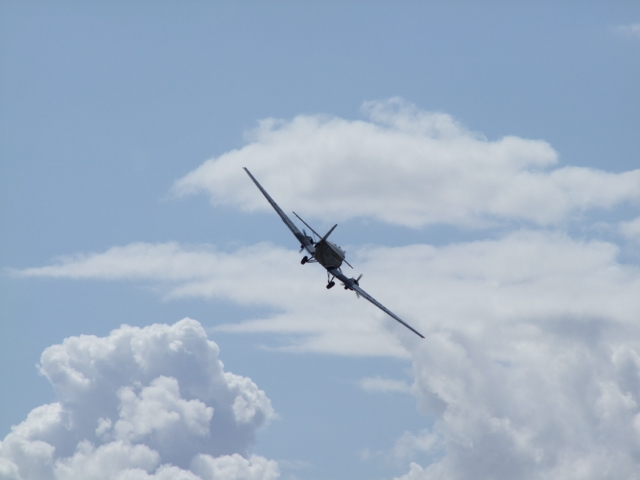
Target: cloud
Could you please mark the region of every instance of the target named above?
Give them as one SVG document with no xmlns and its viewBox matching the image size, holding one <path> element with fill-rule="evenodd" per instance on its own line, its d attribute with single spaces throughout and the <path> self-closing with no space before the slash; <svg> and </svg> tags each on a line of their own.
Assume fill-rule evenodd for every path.
<svg viewBox="0 0 640 480">
<path fill-rule="evenodd" d="M 388 457 L 401 461 L 420 459 L 423 465 L 414 462 L 403 480 L 446 478 L 556 478 L 561 479 L 606 478 L 608 471 L 615 478 L 632 478 L 638 467 L 635 454 L 640 444 L 640 330 L 637 326 L 640 309 L 640 270 L 636 265 L 618 263 L 619 246 L 607 241 L 575 239 L 566 234 L 541 230 L 517 230 L 494 239 L 470 241 L 440 246 L 420 244 L 397 247 L 365 247 L 354 250 L 354 264 L 366 272 L 363 285 L 425 333 L 425 340 L 411 338 L 391 320 L 344 292 L 328 291 L 318 285 L 319 268 L 299 266 L 297 255 L 263 243 L 259 254 L 251 258 L 251 280 L 240 269 L 223 267 L 225 283 L 220 281 L 213 265 L 209 271 L 198 270 L 194 277 L 169 273 L 171 294 L 200 295 L 207 298 L 226 295 L 240 303 L 270 305 L 275 311 L 260 318 L 224 327 L 227 331 L 299 334 L 301 339 L 290 349 L 345 354 L 398 355 L 413 359 L 414 383 L 410 390 L 417 398 L 422 412 L 434 421 L 434 427 L 417 433 L 407 432 L 395 443 Z M 31 270 L 29 274 L 71 275 L 98 261 L 91 256 L 79 256 L 50 270 Z M 369 391 L 406 391 L 409 385 L 388 379 L 370 378 L 360 384 Z M 222 265 L 240 263 L 248 258 L 246 249 L 226 254 Z M 197 265 L 215 264 L 206 258 L 216 250 L 209 247 L 197 252 L 187 248 L 189 255 L 203 255 Z M 179 246 L 169 250 L 151 245 L 150 249 L 183 258 Z M 108 257 L 127 248 L 105 252 L 98 263 L 120 265 L 119 261 L 108 262 Z M 277 286 L 268 281 L 275 268 L 280 273 Z M 171 259 L 158 258 L 158 265 L 172 265 Z M 131 278 L 131 272 L 123 268 L 121 278 Z M 133 277 L 153 280 L 154 273 Z M 109 278 L 118 278 L 115 270 L 108 272 Z"/>
<path fill-rule="evenodd" d="M 414 369 L 414 383 L 411 390 L 425 416 L 434 420 L 434 427 L 417 433 L 407 432 L 394 445 L 390 455 L 398 459 L 417 460 L 401 480 L 486 478 L 503 479 L 564 479 L 637 478 L 640 441 L 640 328 L 637 321 L 640 310 L 640 269 L 635 265 L 617 263 L 618 247 L 608 242 L 575 240 L 562 233 L 518 231 L 499 239 L 460 243 L 438 247 L 416 245 L 400 248 L 373 248 L 367 253 L 376 257 L 376 266 L 384 270 L 403 261 L 402 273 L 395 272 L 393 284 L 406 309 L 423 312 L 429 323 L 420 325 L 427 338 L 410 346 Z M 420 290 L 409 287 L 417 281 Z"/>
<path fill-rule="evenodd" d="M 171 326 L 157 324 L 142 328 L 124 325 L 102 338 L 85 335 L 65 339 L 62 344 L 49 347 L 41 354 L 40 371 L 53 385 L 59 402 L 38 407 L 0 443 L 0 474 L 7 479 L 115 479 L 228 479 L 249 480 L 278 478 L 278 463 L 250 454 L 256 429 L 266 424 L 274 415 L 269 399 L 251 380 L 223 370 L 217 345 L 208 339 L 202 326 L 195 320 L 185 319 Z"/>
<path fill-rule="evenodd" d="M 341 219 L 367 216 L 395 224 L 420 226 L 438 222 L 465 226 L 502 225 L 487 238 L 440 245 L 418 244 L 390 247 L 370 245 L 352 248 L 349 259 L 363 276 L 361 286 L 427 336 L 421 341 L 374 307 L 345 291 L 323 289 L 324 273 L 318 266 L 300 266 L 298 253 L 266 243 L 224 252 L 210 245 L 136 243 L 99 252 L 62 257 L 50 265 L 14 271 L 20 276 L 137 281 L 152 285 L 168 299 L 189 297 L 226 300 L 239 305 L 266 307 L 252 320 L 214 327 L 232 333 L 277 333 L 289 339 L 283 350 L 350 355 L 390 355 L 413 360 L 414 384 L 374 376 L 360 382 L 365 391 L 410 392 L 434 427 L 417 432 L 405 432 L 390 449 L 390 457 L 411 463 L 401 480 L 483 478 L 566 479 L 637 478 L 640 441 L 640 267 L 619 260 L 621 249 L 612 239 L 600 240 L 584 212 L 639 199 L 640 170 L 616 174 L 600 170 L 557 166 L 557 153 L 544 141 L 508 137 L 493 141 L 465 129 L 448 115 L 422 112 L 399 100 L 366 104 L 367 121 L 352 121 L 322 116 L 299 116 L 290 121 L 264 121 L 246 146 L 211 160 L 175 183 L 176 194 L 208 192 L 214 204 L 229 204 L 245 210 L 271 210 L 240 167 L 246 164 L 282 204 L 320 218 Z M 43 354 L 42 368 L 57 387 L 60 402 L 37 409 L 5 439 L 0 471 L 16 477 L 19 468 L 47 472 L 94 458 L 117 466 L 120 458 L 129 458 L 126 468 L 149 475 L 206 475 L 277 475 L 277 464 L 248 452 L 254 431 L 272 415 L 251 380 L 223 373 L 223 389 L 182 376 L 194 370 L 166 360 L 177 345 L 163 340 L 165 354 L 146 360 L 144 355 L 119 355 L 120 343 L 113 340 L 104 344 L 79 337 L 59 352 L 51 350 L 52 368 L 48 368 Z M 130 382 L 111 381 L 113 374 L 91 358 L 138 358 L 109 367 L 123 373 L 133 364 L 159 368 Z M 593 237 L 576 238 L 562 231 L 562 223 L 583 222 Z M 617 232 L 628 239 L 638 238 L 637 219 L 620 223 Z M 231 430 L 232 449 L 216 444 L 216 428 Z M 170 461 L 165 442 L 178 437 L 185 439 Z M 209 389 L 244 393 L 224 395 L 215 404 Z M 75 424 L 92 426 L 81 434 L 68 435 Z M 66 357 L 81 359 L 68 368 Z M 143 351 L 156 351 L 151 342 Z M 143 335 L 144 343 L 156 337 Z"/>
<path fill-rule="evenodd" d="M 433 450 L 438 444 L 439 439 L 437 435 L 425 429 L 418 433 L 417 435 L 410 432 L 404 432 L 403 434 L 396 442 L 393 449 L 393 454 L 396 459 L 402 459 L 409 458 L 415 455 L 416 452 L 427 452 Z"/>
<path fill-rule="evenodd" d="M 366 272 L 363 285 L 423 331 L 427 339 L 414 339 L 391 320 L 346 292 L 325 290 L 318 283 L 319 268 L 299 266 L 297 253 L 262 244 L 263 254 L 251 258 L 252 279 L 226 274 L 237 269 L 225 269 L 225 284 L 219 281 L 215 268 L 190 278 L 179 274 L 168 289 L 210 298 L 228 293 L 236 301 L 254 305 L 265 303 L 275 311 L 242 323 L 223 326 L 224 330 L 249 333 L 265 332 L 301 335 L 291 350 L 346 354 L 397 355 L 413 359 L 414 383 L 409 390 L 417 398 L 421 411 L 434 422 L 434 427 L 417 433 L 405 432 L 387 456 L 399 462 L 420 459 L 402 479 L 469 478 L 605 478 L 609 471 L 616 478 L 632 478 L 639 467 L 634 455 L 640 445 L 640 329 L 637 325 L 640 308 L 640 267 L 618 262 L 619 247 L 608 241 L 575 239 L 560 232 L 517 230 L 495 239 L 470 241 L 440 246 L 420 244 L 397 247 L 365 247 L 354 250 L 354 264 Z M 408 391 L 410 386 L 400 381 L 374 377 L 362 380 L 361 386 L 369 391 Z M 243 249 L 226 254 L 225 262 L 241 262 L 247 252 Z M 268 281 L 276 266 L 281 275 L 275 287 Z M 205 265 L 212 248 L 203 249 L 200 265 Z M 195 418 L 203 418 L 207 413 L 192 406 Z M 68 265 L 70 274 L 84 267 L 75 263 Z M 65 264 L 57 265 L 56 275 L 65 274 Z M 170 251 L 180 257 L 180 247 Z M 279 291 L 296 292 L 280 296 Z M 140 392 L 136 401 L 145 400 Z"/>
<path fill-rule="evenodd" d="M 285 209 L 292 207 L 306 215 L 333 221 L 361 217 L 374 218 L 387 223 L 416 227 L 437 223 L 479 227 L 498 222 L 523 221 L 536 225 L 552 225 L 567 221 L 572 214 L 596 208 L 609 208 L 621 203 L 640 199 L 640 170 L 614 174 L 599 170 L 572 166 L 557 167 L 557 154 L 547 142 L 509 136 L 493 141 L 468 130 L 447 114 L 422 111 L 398 98 L 382 102 L 368 102 L 363 108 L 369 120 L 351 121 L 335 117 L 300 115 L 289 121 L 271 119 L 262 121 L 246 146 L 209 160 L 176 182 L 172 191 L 177 195 L 207 193 L 214 205 L 225 204 L 236 206 L 245 211 L 266 210 L 271 208 L 242 171 L 241 166 L 247 166 Z"/>
<path fill-rule="evenodd" d="M 598 322 L 590 326 L 584 320 L 566 319 L 553 326 L 535 323 L 490 330 L 486 336 L 458 331 L 443 332 L 428 337 L 414 358 L 417 395 L 424 413 L 437 416 L 432 432 L 440 438 L 432 444 L 445 453 L 426 468 L 416 467 L 402 479 L 463 478 L 530 479 L 634 478 L 638 471 L 637 451 L 640 446 L 640 365 L 638 328 L 620 329 Z M 500 349 L 486 346 L 487 336 L 501 334 Z M 594 330 L 593 335 L 584 335 L 582 330 Z"/>
<path fill-rule="evenodd" d="M 253 456 L 249 459 L 246 459 L 237 454 L 215 458 L 208 455 L 201 454 L 194 460 L 192 468 L 204 479 L 221 480 L 231 479 L 236 480 L 273 480 L 279 477 L 279 473 L 276 465 L 274 461 L 270 461 L 262 457 Z"/>
<path fill-rule="evenodd" d="M 271 308 L 276 312 L 241 324 L 231 324 L 217 328 L 237 332 L 266 332 L 297 335 L 295 342 L 282 348 L 291 351 L 312 351 L 354 355 L 377 355 L 408 356 L 398 339 L 389 337 L 380 320 L 386 321 L 385 316 L 370 304 L 357 300 L 353 294 L 337 289 L 329 291 L 324 288 L 326 274 L 318 265 L 300 266 L 299 254 L 266 243 L 239 249 L 234 252 L 222 253 L 212 246 L 184 247 L 174 243 L 164 244 L 136 243 L 122 247 L 114 247 L 102 253 L 80 254 L 61 258 L 53 265 L 14 271 L 18 276 L 87 279 L 149 281 L 168 298 L 196 298 L 221 299 L 248 306 L 262 306 Z M 378 291 L 383 292 L 382 281 Z"/>
<path fill-rule="evenodd" d="M 153 281 L 164 287 L 163 291 L 170 298 L 195 297 L 217 297 L 228 298 L 241 303 L 253 301 L 268 305 L 275 301 L 265 289 L 240 288 L 242 283 L 248 287 L 257 286 L 260 282 L 252 282 L 255 263 L 276 270 L 279 264 L 299 263 L 299 259 L 293 252 L 264 243 L 240 249 L 232 253 L 221 252 L 211 245 L 182 246 L 174 242 L 166 243 L 145 243 L 139 242 L 120 247 L 113 247 L 102 253 L 81 254 L 59 257 L 53 265 L 12 271 L 16 276 L 85 279 Z M 280 287 L 280 276 L 271 272 L 269 286 Z"/>
<path fill-rule="evenodd" d="M 399 380 L 389 379 L 378 377 L 369 377 L 362 379 L 359 383 L 360 387 L 368 393 L 381 392 L 410 393 L 411 387 L 405 381 Z"/>
<path fill-rule="evenodd" d="M 640 38 L 640 23 L 634 23 L 636 24 L 621 25 L 616 27 L 616 32 L 624 36 L 631 38 Z"/>
<path fill-rule="evenodd" d="M 640 217 L 630 221 L 620 223 L 619 228 L 620 233 L 625 237 L 631 240 L 640 241 Z"/>
<path fill-rule="evenodd" d="M 361 283 L 365 289 L 424 333 L 444 328 L 481 329 L 511 322 L 548 321 L 564 318 L 604 319 L 628 325 L 636 321 L 634 313 L 640 309 L 640 301 L 635 293 L 640 287 L 640 275 L 638 267 L 617 263 L 618 247 L 610 242 L 575 240 L 564 234 L 542 231 L 523 230 L 509 233 L 498 239 L 473 241 L 437 247 L 421 244 L 398 247 L 363 247 L 352 252 L 354 265 L 366 274 Z M 225 299 L 241 305 L 270 307 L 272 312 L 242 323 L 222 325 L 215 328 L 231 332 L 255 333 L 264 332 L 297 335 L 289 350 L 359 355 L 388 355 L 409 357 L 412 343 L 404 330 L 376 308 L 346 292 L 323 289 L 324 275 L 318 265 L 300 266 L 296 252 L 265 244 L 220 254 L 213 247 L 183 248 L 174 244 L 134 244 L 94 254 L 72 256 L 54 265 L 19 271 L 20 275 L 107 279 L 132 279 L 156 283 L 170 298 L 192 297 Z M 190 267 L 176 268 L 191 263 L 197 266 L 189 277 Z M 141 267 L 139 271 L 132 270 L 132 265 Z"/>
</svg>

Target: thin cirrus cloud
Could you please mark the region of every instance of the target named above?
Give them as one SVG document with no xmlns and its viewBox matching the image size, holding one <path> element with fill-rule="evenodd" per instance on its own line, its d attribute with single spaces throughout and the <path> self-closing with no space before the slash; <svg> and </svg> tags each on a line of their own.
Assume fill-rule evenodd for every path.
<svg viewBox="0 0 640 480">
<path fill-rule="evenodd" d="M 626 37 L 640 39 L 640 23 L 635 23 L 633 24 L 620 25 L 615 28 L 616 32 Z"/>
<path fill-rule="evenodd" d="M 309 215 L 330 220 L 342 220 L 357 217 L 369 217 L 393 224 L 416 227 L 438 223 L 476 227 L 512 220 L 529 222 L 534 225 L 554 225 L 568 220 L 573 213 L 596 208 L 606 209 L 621 203 L 640 200 L 640 169 L 616 174 L 600 170 L 570 166 L 558 167 L 557 154 L 547 142 L 510 136 L 493 141 L 467 129 L 447 114 L 422 111 L 400 99 L 364 104 L 368 119 L 353 121 L 327 116 L 300 115 L 289 121 L 273 119 L 262 121 L 245 146 L 209 160 L 176 182 L 172 190 L 177 196 L 203 192 L 209 195 L 213 204 L 230 204 L 247 211 L 270 209 L 269 205 L 258 195 L 240 167 L 248 166 L 266 188 L 276 192 L 283 205 L 293 205 Z"/>
<path fill-rule="evenodd" d="M 195 320 L 185 319 L 171 326 L 156 324 L 141 329 L 124 325 L 102 338 L 87 335 L 67 338 L 62 344 L 49 347 L 41 354 L 40 371 L 52 383 L 58 402 L 37 407 L 0 442 L 0 477 L 8 479 L 104 479 L 121 478 L 146 480 L 175 478 L 189 480 L 227 479 L 240 480 L 272 480 L 280 476 L 277 462 L 249 453 L 257 430 L 275 416 L 269 399 L 251 380 L 223 370 L 217 345 L 208 339 L 202 326 Z"/>
<path fill-rule="evenodd" d="M 371 377 L 363 378 L 359 383 L 360 387 L 368 393 L 378 392 L 391 393 L 409 393 L 411 389 L 410 385 L 404 381 L 386 378 L 378 377 Z"/>
</svg>

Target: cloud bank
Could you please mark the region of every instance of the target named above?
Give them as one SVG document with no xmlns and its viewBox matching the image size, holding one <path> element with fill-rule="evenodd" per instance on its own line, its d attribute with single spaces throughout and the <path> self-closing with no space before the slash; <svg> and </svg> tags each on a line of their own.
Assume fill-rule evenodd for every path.
<svg viewBox="0 0 640 480">
<path fill-rule="evenodd" d="M 601 319 L 623 326 L 635 324 L 640 306 L 640 270 L 637 266 L 620 264 L 617 259 L 619 249 L 615 244 L 599 240 L 577 240 L 558 232 L 519 230 L 491 240 L 479 240 L 437 247 L 423 244 L 394 247 L 362 247 L 352 252 L 355 268 L 366 273 L 361 282 L 364 288 L 423 332 L 455 329 L 460 331 L 500 329 L 512 324 L 573 318 L 579 321 Z M 388 355 L 410 357 L 414 344 L 407 333 L 375 308 L 340 289 L 325 290 L 323 269 L 315 265 L 301 266 L 296 252 L 265 244 L 240 249 L 234 252 L 221 253 L 211 246 L 183 247 L 176 244 L 136 244 L 113 248 L 105 252 L 67 257 L 50 266 L 22 270 L 21 275 L 144 281 L 164 290 L 168 298 L 191 297 L 224 299 L 241 305 L 270 307 L 274 311 L 259 318 L 236 324 L 216 327 L 235 332 L 268 332 L 299 336 L 290 349 L 352 355 Z"/>
<path fill-rule="evenodd" d="M 266 210 L 270 208 L 240 168 L 248 166 L 266 189 L 277 193 L 277 200 L 285 207 L 292 206 L 308 215 L 332 221 L 368 217 L 392 224 L 417 227 L 438 223 L 469 227 L 477 227 L 508 221 L 526 222 L 535 225 L 555 225 L 569 220 L 573 214 L 592 209 L 607 209 L 624 202 L 637 202 L 640 198 L 640 170 L 616 174 L 594 169 L 568 166 L 558 167 L 557 154 L 547 142 L 510 136 L 492 141 L 477 133 L 469 131 L 447 114 L 424 112 L 398 98 L 386 101 L 366 103 L 364 109 L 369 121 L 352 121 L 334 117 L 301 115 L 290 121 L 269 119 L 261 122 L 246 146 L 209 160 L 176 182 L 172 191 L 178 195 L 206 192 L 214 205 L 225 204 L 235 206 L 245 211 Z"/>
<path fill-rule="evenodd" d="M 14 271 L 21 276 L 137 281 L 155 286 L 167 298 L 194 297 L 220 299 L 241 305 L 266 307 L 264 314 L 246 322 L 215 327 L 231 332 L 281 334 L 291 341 L 286 350 L 349 355 L 389 355 L 412 360 L 414 383 L 376 377 L 362 380 L 361 387 L 372 394 L 395 392 L 415 395 L 421 411 L 433 421 L 433 428 L 403 434 L 396 442 L 391 455 L 409 464 L 402 480 L 489 478 L 498 479 L 639 479 L 640 463 L 640 267 L 630 259 L 621 260 L 622 239 L 635 246 L 640 232 L 638 212 L 602 231 L 587 213 L 632 204 L 640 198 L 640 170 L 614 174 L 601 170 L 559 165 L 556 152 L 545 141 L 508 137 L 493 141 L 466 129 L 446 114 L 424 112 L 396 99 L 365 105 L 369 120 L 355 121 L 319 116 L 299 116 L 290 121 L 264 120 L 245 146 L 208 161 L 173 185 L 175 194 L 207 193 L 215 205 L 228 204 L 246 211 L 271 209 L 240 168 L 247 165 L 283 207 L 328 220 L 367 217 L 412 228 L 441 222 L 463 227 L 500 226 L 487 237 L 443 245 L 418 244 L 389 247 L 371 245 L 351 248 L 349 260 L 364 276 L 360 285 L 428 337 L 421 341 L 368 304 L 339 289 L 328 291 L 323 287 L 324 273 L 318 266 L 300 266 L 297 252 L 265 243 L 223 253 L 211 245 L 135 243 L 100 252 L 63 257 L 46 266 Z M 227 464 L 277 475 L 276 466 L 265 459 L 248 456 L 247 449 L 256 421 L 233 449 L 188 459 L 188 454 L 165 463 L 162 435 L 149 433 L 170 427 L 200 447 L 211 406 L 214 422 L 219 409 L 202 396 L 184 394 L 183 380 L 168 371 L 136 383 L 117 384 L 110 412 L 95 414 L 91 433 L 66 442 L 67 465 L 71 455 L 113 455 L 126 446 L 146 474 L 159 476 L 170 469 L 204 476 Z M 52 459 L 47 440 L 20 426 L 4 442 L 28 439 L 28 452 Z M 25 425 L 48 425 L 60 407 L 41 407 Z M 151 404 L 170 412 L 150 423 L 137 421 Z M 590 236 L 575 238 L 566 226 L 579 221 Z M 244 417 L 226 403 L 230 425 Z M 10 467 L 19 465 L 20 454 L 12 453 Z M 85 374 L 69 376 L 81 385 Z M 274 228 L 284 228 L 273 212 Z M 170 418 L 184 419 L 183 423 L 172 425 Z"/>
<path fill-rule="evenodd" d="M 402 480 L 486 478 L 503 479 L 567 479 L 638 478 L 640 441 L 640 337 L 637 326 L 622 328 L 603 319 L 569 318 L 546 322 L 514 323 L 481 335 L 460 331 L 445 331 L 430 335 L 414 357 L 415 384 L 414 392 L 424 413 L 435 418 L 435 425 L 429 433 L 437 437 L 425 449 L 432 457 L 432 463 L 424 467 L 416 465 Z"/>
<path fill-rule="evenodd" d="M 150 264 L 167 265 L 187 254 L 199 257 L 193 277 L 166 269 L 163 278 L 150 269 L 134 278 L 160 282 L 173 295 L 233 298 L 236 303 L 270 305 L 276 312 L 244 323 L 223 326 L 227 331 L 299 334 L 294 350 L 344 354 L 395 355 L 413 359 L 414 383 L 410 386 L 399 380 L 376 378 L 363 379 L 360 386 L 368 392 L 412 392 L 424 414 L 435 421 L 431 429 L 403 433 L 390 453 L 400 463 L 420 459 L 401 480 L 464 479 L 474 476 L 499 479 L 569 479 L 636 478 L 640 445 L 640 295 L 640 267 L 618 262 L 619 247 L 603 240 L 578 240 L 558 232 L 518 230 L 496 239 L 471 241 L 437 247 L 421 244 L 398 247 L 368 247 L 355 250 L 355 264 L 366 272 L 364 287 L 394 301 L 394 307 L 426 335 L 426 340 L 415 339 L 376 311 L 346 292 L 325 290 L 319 281 L 320 269 L 299 265 L 297 254 L 266 244 L 258 246 L 262 254 L 251 258 L 252 282 L 247 286 L 243 272 L 223 265 L 246 262 L 246 248 L 226 254 L 219 273 L 209 255 L 218 255 L 213 248 L 192 249 L 149 244 L 144 257 Z M 84 278 L 131 278 L 131 273 L 113 255 L 131 251 L 124 247 L 99 254 L 72 257 L 58 264 L 29 271 L 29 275 L 80 275 Z M 273 286 L 268 281 L 277 265 L 282 274 Z M 92 266 L 112 264 L 108 273 Z M 131 248 L 140 252 L 140 243 Z"/>
<path fill-rule="evenodd" d="M 220 299 L 247 306 L 264 306 L 276 312 L 241 324 L 217 326 L 227 331 L 244 332 L 265 332 L 294 335 L 293 342 L 283 348 L 287 350 L 325 352 L 334 354 L 407 356 L 406 350 L 397 338 L 390 338 L 383 325 L 388 325 L 386 316 L 370 305 L 356 299 L 355 295 L 342 289 L 326 290 L 324 284 L 326 276 L 323 269 L 317 265 L 301 266 L 298 253 L 265 243 L 239 249 L 234 252 L 221 252 L 209 245 L 190 247 L 174 243 L 160 244 L 137 243 L 121 247 L 114 247 L 103 253 L 80 254 L 61 258 L 53 265 L 16 271 L 17 276 L 144 281 L 162 291 L 167 298 L 195 298 Z M 368 271 L 367 287 L 383 293 L 384 279 L 380 274 L 376 280 Z"/>
<path fill-rule="evenodd" d="M 62 344 L 49 347 L 41 354 L 40 369 L 53 386 L 59 401 L 36 408 L 0 442 L 0 478 L 28 480 L 92 478 L 96 479 L 223 479 L 254 480 L 279 478 L 277 462 L 250 454 L 256 429 L 266 424 L 275 415 L 269 399 L 250 379 L 224 371 L 217 345 L 208 339 L 202 326 L 195 320 L 185 319 L 171 326 L 156 324 L 141 329 L 124 325 L 104 338 L 85 335 L 67 338 Z"/>
</svg>

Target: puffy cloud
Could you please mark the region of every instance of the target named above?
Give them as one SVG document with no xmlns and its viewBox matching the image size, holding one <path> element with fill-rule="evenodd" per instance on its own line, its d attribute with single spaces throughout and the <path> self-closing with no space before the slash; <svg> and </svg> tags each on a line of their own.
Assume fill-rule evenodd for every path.
<svg viewBox="0 0 640 480">
<path fill-rule="evenodd" d="M 279 470 L 276 463 L 272 460 L 268 460 L 262 457 L 253 456 L 249 459 L 246 459 L 237 454 L 215 458 L 208 455 L 200 455 L 193 460 L 192 469 L 200 475 L 202 479 L 221 480 L 272 480 L 279 477 Z"/>
<path fill-rule="evenodd" d="M 471 477 L 505 479 L 519 478 L 582 479 L 615 478 L 637 478 L 640 437 L 637 420 L 640 416 L 640 336 L 637 328 L 619 328 L 606 323 L 570 325 L 571 320 L 567 319 L 553 326 L 536 322 L 506 326 L 480 335 L 458 331 L 446 331 L 428 336 L 414 358 L 416 381 L 414 390 L 424 411 L 436 418 L 432 433 L 439 438 L 431 444 L 440 458 L 425 468 L 415 466 L 403 479 L 461 479 Z M 596 329 L 595 335 L 585 335 L 581 330 Z M 499 334 L 500 341 L 487 339 Z M 502 348 L 486 346 L 487 341 Z"/>
<path fill-rule="evenodd" d="M 369 121 L 353 121 L 332 117 L 301 115 L 290 121 L 264 120 L 253 134 L 247 145 L 207 161 L 175 183 L 173 190 L 178 195 L 207 192 L 213 204 L 232 204 L 246 211 L 267 210 L 271 208 L 239 167 L 247 166 L 284 207 L 292 206 L 308 215 L 333 221 L 357 217 L 371 217 L 390 223 L 415 227 L 437 223 L 471 226 L 479 226 L 498 221 L 515 220 L 546 225 L 566 221 L 572 213 L 595 208 L 608 208 L 625 201 L 637 201 L 640 197 L 640 170 L 616 174 L 580 167 L 557 167 L 557 154 L 547 142 L 510 136 L 493 141 L 466 129 L 449 115 L 421 111 L 398 98 L 382 102 L 370 102 L 363 107 L 369 117 Z"/>
<path fill-rule="evenodd" d="M 395 297 L 411 311 L 423 311 L 429 322 L 420 325 L 427 338 L 407 346 L 413 358 L 415 383 L 411 388 L 423 413 L 434 421 L 433 428 L 417 433 L 405 432 L 390 452 L 395 458 L 419 459 L 401 479 L 408 480 L 484 478 L 567 479 L 638 478 L 640 439 L 640 328 L 637 321 L 640 310 L 640 269 L 635 265 L 617 263 L 618 247 L 603 241 L 579 241 L 558 233 L 519 231 L 498 239 L 439 246 L 415 245 L 402 248 L 372 248 L 361 255 L 376 257 L 375 268 L 386 270 L 403 262 L 402 274 L 395 271 L 393 285 Z M 364 379 L 363 384 L 383 387 L 388 383 L 379 379 Z M 411 290 L 416 281 L 420 287 Z"/>
<path fill-rule="evenodd" d="M 495 240 L 473 242 L 436 248 L 425 246 L 373 250 L 380 268 L 401 258 L 413 258 L 412 267 L 423 271 L 422 290 L 429 293 L 429 300 L 421 305 L 432 312 L 430 328 L 425 328 L 426 339 L 412 346 L 415 381 L 412 390 L 425 414 L 434 419 L 433 436 L 415 435 L 430 440 L 426 467 L 414 464 L 402 480 L 447 478 L 558 479 L 638 478 L 637 452 L 640 446 L 640 329 L 637 325 L 640 308 L 640 268 L 616 263 L 617 247 L 607 242 L 574 240 L 566 235 L 523 231 Z M 410 453 L 405 435 L 396 446 Z M 417 279 L 411 270 L 401 278 Z"/>
<path fill-rule="evenodd" d="M 447 478 L 554 479 L 637 478 L 640 441 L 640 329 L 637 325 L 640 308 L 640 268 L 616 263 L 617 247 L 606 242 L 574 240 L 565 235 L 534 232 L 517 232 L 502 239 L 441 247 L 412 246 L 411 265 L 424 270 L 422 288 L 428 292 L 432 323 L 424 341 L 418 342 L 412 348 L 415 382 L 412 388 L 424 413 L 436 421 L 432 430 L 414 437 L 428 440 L 430 463 L 425 467 L 415 464 L 402 480 Z M 400 250 L 375 249 L 378 265 L 397 260 Z M 410 452 L 411 436 L 404 435 L 394 449 Z"/>
<path fill-rule="evenodd" d="M 254 455 L 249 455 L 256 429 L 268 422 L 274 414 L 269 399 L 250 379 L 224 371 L 216 344 L 208 339 L 202 326 L 195 320 L 185 319 L 171 326 L 157 324 L 142 328 L 123 325 L 104 338 L 86 335 L 68 338 L 61 344 L 46 348 L 41 357 L 40 370 L 54 386 L 59 402 L 35 408 L 0 444 L 0 470 L 5 478 L 26 479 L 163 479 L 176 478 L 188 480 L 221 478 L 219 472 L 237 472 L 227 478 L 248 479 L 273 479 L 279 475 L 276 463 Z"/>
</svg>

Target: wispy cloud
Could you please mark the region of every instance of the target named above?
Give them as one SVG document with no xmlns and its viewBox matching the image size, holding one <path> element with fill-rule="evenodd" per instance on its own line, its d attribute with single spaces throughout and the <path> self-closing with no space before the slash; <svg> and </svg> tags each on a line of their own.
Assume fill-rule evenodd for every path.
<svg viewBox="0 0 640 480">
<path fill-rule="evenodd" d="M 329 291 L 324 288 L 326 274 L 318 265 L 301 266 L 296 252 L 264 243 L 230 252 L 221 252 L 211 245 L 192 247 L 169 243 L 163 244 L 136 243 L 121 247 L 114 247 L 102 253 L 79 254 L 59 258 L 53 265 L 12 271 L 16 275 L 27 277 L 42 277 L 132 281 L 153 285 L 166 299 L 191 298 L 221 299 L 242 305 L 269 307 L 277 313 L 239 324 L 220 325 L 216 329 L 234 332 L 266 332 L 298 335 L 298 339 L 284 349 L 292 351 L 313 351 L 352 355 L 380 355 L 407 356 L 407 350 L 402 347 L 398 338 L 388 338 L 385 315 L 374 307 L 357 300 L 352 293 L 336 289 Z M 368 275 L 368 284 L 380 292 L 384 292 L 384 282 L 376 281 L 374 275 Z"/>
<path fill-rule="evenodd" d="M 388 306 L 426 332 L 442 328 L 458 330 L 495 328 L 503 322 L 529 322 L 533 319 L 564 318 L 602 318 L 628 325 L 635 321 L 634 312 L 640 310 L 640 297 L 634 294 L 640 289 L 640 272 L 637 267 L 617 264 L 618 246 L 608 242 L 574 240 L 564 234 L 530 231 L 518 231 L 494 240 L 476 241 L 439 247 L 418 244 L 404 247 L 370 247 L 353 250 L 355 267 L 365 272 L 364 287 Z M 238 304 L 271 307 L 275 312 L 254 320 L 216 327 L 231 332 L 265 332 L 301 335 L 289 349 L 348 354 L 407 356 L 407 347 L 401 346 L 400 339 L 404 337 L 386 315 L 343 290 L 325 290 L 323 270 L 315 265 L 300 267 L 297 252 L 265 244 L 240 249 L 235 252 L 221 253 L 211 246 L 183 248 L 175 244 L 142 244 L 138 243 L 100 253 L 67 257 L 53 265 L 19 271 L 20 275 L 143 281 L 157 286 L 169 298 L 199 297 L 224 299 Z"/>
<path fill-rule="evenodd" d="M 632 24 L 622 25 L 615 27 L 615 31 L 620 34 L 627 37 L 640 39 L 640 23 L 636 23 Z"/>
<path fill-rule="evenodd" d="M 620 233 L 629 239 L 635 241 L 640 242 L 640 217 L 633 220 L 620 223 L 619 227 Z"/>
<path fill-rule="evenodd" d="M 391 392 L 398 393 L 408 393 L 411 391 L 411 387 L 407 382 L 400 380 L 390 379 L 378 377 L 368 377 L 363 379 L 359 383 L 360 387 L 368 393 L 381 392 L 387 393 Z"/>
</svg>

